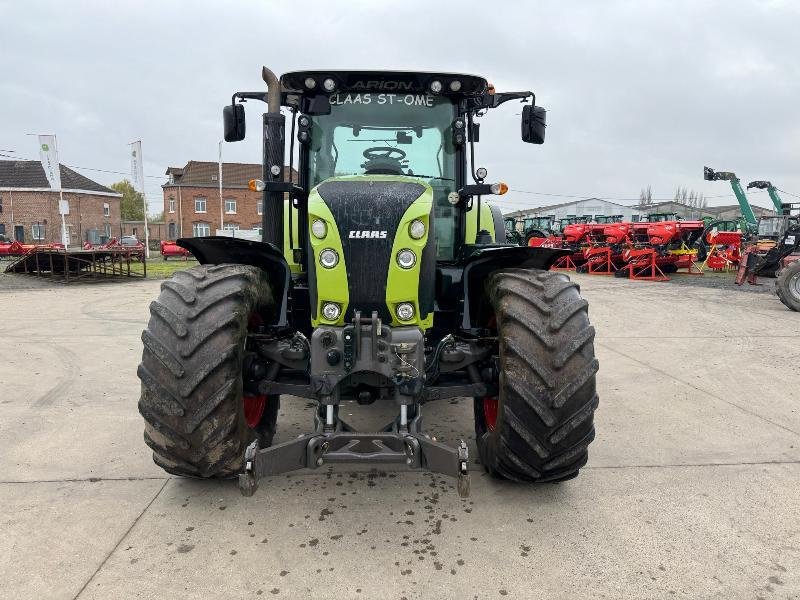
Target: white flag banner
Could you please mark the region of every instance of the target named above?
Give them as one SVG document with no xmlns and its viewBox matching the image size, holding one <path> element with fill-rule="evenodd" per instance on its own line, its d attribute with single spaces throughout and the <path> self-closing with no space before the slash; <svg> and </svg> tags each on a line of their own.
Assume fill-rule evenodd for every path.
<svg viewBox="0 0 800 600">
<path fill-rule="evenodd" d="M 145 191 L 144 186 L 144 181 L 142 157 L 141 141 L 137 141 L 131 144 L 131 166 L 132 182 L 134 189 L 144 195 Z"/>
<path fill-rule="evenodd" d="M 51 189 L 57 190 L 61 190 L 60 170 L 55 135 L 38 135 L 40 150 L 40 160 Z"/>
</svg>

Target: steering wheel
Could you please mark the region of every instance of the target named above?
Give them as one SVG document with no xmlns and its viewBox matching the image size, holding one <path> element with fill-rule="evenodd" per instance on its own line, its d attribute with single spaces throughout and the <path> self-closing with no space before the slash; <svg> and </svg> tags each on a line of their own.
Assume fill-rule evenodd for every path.
<svg viewBox="0 0 800 600">
<path fill-rule="evenodd" d="M 363 156 L 368 160 L 385 159 L 400 161 L 406 157 L 406 152 L 398 148 L 386 147 L 372 147 L 367 149 L 363 152 Z"/>
</svg>

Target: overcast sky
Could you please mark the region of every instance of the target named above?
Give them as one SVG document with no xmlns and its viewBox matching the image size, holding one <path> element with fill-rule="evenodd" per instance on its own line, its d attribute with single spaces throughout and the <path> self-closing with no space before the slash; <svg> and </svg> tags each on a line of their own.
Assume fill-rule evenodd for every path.
<svg viewBox="0 0 800 600">
<path fill-rule="evenodd" d="M 547 141 L 542 147 L 519 141 L 519 104 L 509 103 L 483 119 L 476 160 L 513 190 L 502 199 L 509 210 L 568 200 L 553 194 L 634 199 L 648 183 L 657 199 L 670 199 L 678 185 L 706 193 L 710 204 L 734 203 L 727 182 L 703 182 L 702 166 L 735 171 L 743 182 L 769 178 L 780 188 L 800 195 L 800 1 L 679 1 L 493 2 L 371 1 L 125 2 L 0 2 L 2 73 L 0 77 L 0 151 L 14 150 L 13 156 L 37 158 L 37 144 L 27 133 L 57 133 L 62 163 L 113 171 L 129 171 L 128 143 L 141 138 L 152 211 L 161 211 L 161 185 L 166 166 L 182 166 L 189 160 L 216 160 L 221 131 L 221 109 L 235 90 L 261 90 L 260 66 L 265 63 L 278 73 L 303 68 L 434 70 L 475 73 L 487 77 L 499 91 L 532 90 L 548 112 Z M 260 162 L 259 103 L 248 103 L 249 138 L 223 147 L 225 161 Z M 84 174 L 106 184 L 119 180 L 120 175 L 82 170 Z M 771 207 L 765 192 L 750 193 L 752 203 Z"/>
</svg>

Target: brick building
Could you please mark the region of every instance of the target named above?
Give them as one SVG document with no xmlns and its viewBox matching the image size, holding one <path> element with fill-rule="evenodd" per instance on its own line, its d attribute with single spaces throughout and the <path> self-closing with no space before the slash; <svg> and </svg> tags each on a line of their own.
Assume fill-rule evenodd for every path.
<svg viewBox="0 0 800 600">
<path fill-rule="evenodd" d="M 167 235 L 167 224 L 163 222 L 155 222 L 147 220 L 148 238 L 152 247 L 157 247 L 157 241 L 170 239 Z M 134 236 L 141 240 L 144 240 L 144 221 L 140 220 L 133 221 L 123 220 L 120 224 L 120 228 L 118 234 L 120 237 L 125 236 Z"/>
<path fill-rule="evenodd" d="M 60 243 L 62 239 L 62 223 L 59 211 L 59 193 L 50 188 L 40 161 L 0 160 L 0 235 L 26 243 Z M 60 171 L 64 200 L 69 203 L 69 213 L 65 218 L 71 246 L 79 246 L 84 242 L 100 243 L 117 234 L 120 228 L 122 195 L 62 165 Z"/>
<path fill-rule="evenodd" d="M 260 229 L 262 216 L 262 193 L 248 190 L 248 180 L 262 178 L 262 165 L 246 163 L 223 163 L 222 180 L 222 212 L 220 208 L 219 171 L 217 162 L 189 161 L 183 168 L 171 167 L 165 171 L 170 180 L 162 186 L 164 197 L 164 218 L 167 238 L 189 237 L 214 235 L 217 229 L 238 230 Z M 288 179 L 288 166 L 284 175 Z M 292 179 L 296 181 L 296 170 Z"/>
</svg>

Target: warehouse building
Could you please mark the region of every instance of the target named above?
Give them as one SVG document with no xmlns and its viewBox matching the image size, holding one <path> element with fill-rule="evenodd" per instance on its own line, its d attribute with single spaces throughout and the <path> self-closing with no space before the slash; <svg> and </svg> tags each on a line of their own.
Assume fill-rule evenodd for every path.
<svg viewBox="0 0 800 600">
<path fill-rule="evenodd" d="M 16 160 L 0 160 L 0 235 L 9 240 L 15 240 L 25 243 L 60 243 L 62 239 L 62 222 L 59 210 L 59 192 L 50 188 L 40 161 Z M 85 242 L 102 243 L 117 233 L 120 228 L 122 195 L 60 164 L 63 199 L 69 204 L 69 214 L 65 215 L 66 225 L 71 246 L 78 246 Z"/>
<path fill-rule="evenodd" d="M 705 217 L 709 217 L 717 220 L 737 220 L 742 216 L 740 206 L 737 204 L 717 206 L 692 207 L 673 201 L 666 202 L 654 203 L 635 207 L 642 212 L 642 214 L 665 213 L 673 213 L 686 220 L 701 220 Z M 773 210 L 754 205 L 750 205 L 757 219 L 763 216 L 774 216 L 775 212 Z"/>
<path fill-rule="evenodd" d="M 219 229 L 233 232 L 243 230 L 260 230 L 262 217 L 262 193 L 249 190 L 248 185 L 249 180 L 262 178 L 262 165 L 253 163 L 223 163 L 222 174 L 222 208 L 220 205 L 219 166 L 217 162 L 189 161 L 183 168 L 171 167 L 167 169 L 168 182 L 163 185 L 164 205 L 164 220 L 166 224 L 166 234 L 169 239 L 214 235 Z M 289 181 L 288 167 L 284 167 L 284 178 Z M 292 180 L 296 181 L 297 174 L 294 170 Z"/>
<path fill-rule="evenodd" d="M 554 216 L 556 221 L 573 216 L 590 216 L 594 218 L 598 216 L 610 216 L 621 215 L 626 221 L 638 220 L 643 213 L 635 207 L 620 204 L 606 200 L 595 198 L 589 198 L 562 203 L 509 212 L 503 215 L 507 218 L 514 218 L 521 223 L 526 218 L 535 217 Z"/>
</svg>

